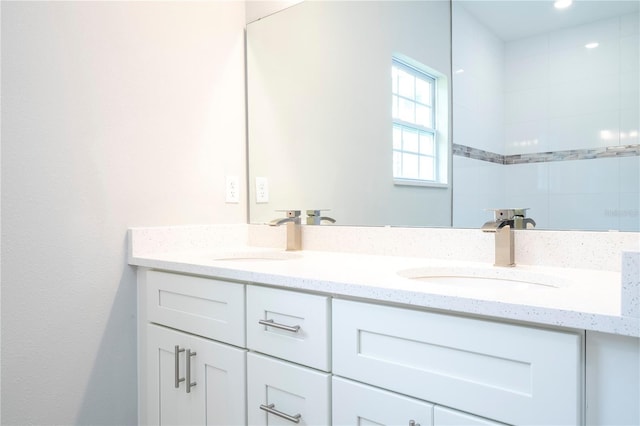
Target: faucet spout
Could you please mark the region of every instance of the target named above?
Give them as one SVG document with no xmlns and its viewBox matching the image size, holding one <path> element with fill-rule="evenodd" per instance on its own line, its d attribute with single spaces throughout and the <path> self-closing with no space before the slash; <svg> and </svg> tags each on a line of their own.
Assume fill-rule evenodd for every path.
<svg viewBox="0 0 640 426">
<path fill-rule="evenodd" d="M 269 222 L 269 226 L 280 226 L 286 224 L 286 251 L 296 251 L 302 249 L 301 224 L 301 210 L 287 210 L 284 218 L 278 218 Z"/>
<path fill-rule="evenodd" d="M 514 246 L 514 234 L 513 229 L 527 229 L 527 225 L 536 226 L 535 220 L 525 216 L 526 208 L 520 208 L 516 209 L 494 209 L 494 220 L 484 223 L 480 230 L 487 232 L 495 233 L 495 266 L 508 267 L 515 265 Z"/>
<path fill-rule="evenodd" d="M 495 231 L 495 261 L 494 266 L 509 267 L 515 266 L 514 245 L 514 233 L 510 225 L 504 225 Z"/>
</svg>

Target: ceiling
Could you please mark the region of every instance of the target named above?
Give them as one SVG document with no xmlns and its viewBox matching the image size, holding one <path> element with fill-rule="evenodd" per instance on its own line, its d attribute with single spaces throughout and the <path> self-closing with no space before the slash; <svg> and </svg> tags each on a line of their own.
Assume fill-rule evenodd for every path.
<svg viewBox="0 0 640 426">
<path fill-rule="evenodd" d="M 575 26 L 599 20 L 640 11 L 640 0 L 613 1 L 609 0 L 575 0 L 569 8 L 561 10 L 555 9 L 553 5 L 553 0 L 454 0 L 457 4 L 462 5 L 470 13 L 504 41 L 510 41 L 564 28 Z"/>
</svg>

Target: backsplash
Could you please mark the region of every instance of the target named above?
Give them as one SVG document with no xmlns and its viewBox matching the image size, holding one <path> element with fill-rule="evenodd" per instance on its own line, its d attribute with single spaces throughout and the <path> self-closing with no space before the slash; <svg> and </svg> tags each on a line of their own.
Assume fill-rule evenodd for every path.
<svg viewBox="0 0 640 426">
<path fill-rule="evenodd" d="M 474 229 L 377 227 L 319 226 L 302 225 L 303 250 L 310 250 L 454 260 L 481 262 L 492 264 L 494 259 L 494 235 Z M 640 233 L 561 231 L 519 231 L 515 230 L 516 262 L 521 264 L 617 271 L 621 270 L 622 251 L 640 252 Z M 130 228 L 129 244 L 134 238 L 137 244 L 129 247 L 129 257 L 143 257 L 151 254 L 205 251 L 246 246 L 285 248 L 286 227 L 238 224 L 234 225 L 200 225 L 165 227 Z"/>
<path fill-rule="evenodd" d="M 494 235 L 482 232 L 478 229 L 369 227 L 316 226 L 303 226 L 303 249 L 314 250 L 427 258 L 484 262 L 492 264 L 494 260 Z M 621 255 L 623 251 L 640 251 L 640 233 L 565 231 L 515 231 L 515 253 L 516 263 L 531 265 L 540 265 L 617 271 L 621 271 Z M 250 245 L 270 247 L 284 247 L 284 228 L 259 225 L 249 225 L 248 240 Z"/>
</svg>

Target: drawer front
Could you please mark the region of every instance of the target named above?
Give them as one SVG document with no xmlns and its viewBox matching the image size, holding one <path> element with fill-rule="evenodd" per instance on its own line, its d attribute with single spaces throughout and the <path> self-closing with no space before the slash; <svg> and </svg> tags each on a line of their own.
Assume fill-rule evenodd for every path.
<svg viewBox="0 0 640 426">
<path fill-rule="evenodd" d="M 146 276 L 147 314 L 149 321 L 241 347 L 245 347 L 245 324 L 244 285 L 212 279 L 155 271 L 147 271 Z"/>
<path fill-rule="evenodd" d="M 320 296 L 255 286 L 247 286 L 247 347 L 253 350 L 325 371 L 330 371 L 330 329 L 329 325 L 330 311 L 330 299 L 324 296 Z"/>
<path fill-rule="evenodd" d="M 365 382 L 401 393 L 503 422 L 516 424 L 557 425 L 580 424 L 581 335 L 426 312 L 340 300 L 333 300 L 333 370 L 334 374 Z"/>
<path fill-rule="evenodd" d="M 504 424 L 495 422 L 465 413 L 460 412 L 443 407 L 436 406 L 434 409 L 434 423 L 438 426 L 504 426 Z"/>
<path fill-rule="evenodd" d="M 408 425 L 413 424 L 423 426 L 433 425 L 433 405 L 426 402 L 334 376 L 332 380 L 332 415 L 333 425 Z"/>
<path fill-rule="evenodd" d="M 321 372 L 297 365 L 250 352 L 247 356 L 247 399 L 248 421 L 250 425 L 293 425 L 297 419 L 299 425 L 330 425 L 330 374 Z"/>
</svg>

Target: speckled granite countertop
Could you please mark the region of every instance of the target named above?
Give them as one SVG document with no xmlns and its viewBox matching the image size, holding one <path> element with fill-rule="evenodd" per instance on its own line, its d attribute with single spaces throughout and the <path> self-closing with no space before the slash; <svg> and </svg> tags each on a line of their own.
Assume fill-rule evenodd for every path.
<svg viewBox="0 0 640 426">
<path fill-rule="evenodd" d="M 231 280 L 327 294 L 337 297 L 348 297 L 465 314 L 479 315 L 499 319 L 523 321 L 534 324 L 566 327 L 640 337 L 640 327 L 638 291 L 640 272 L 640 252 L 624 252 L 621 271 L 601 270 L 532 265 L 519 265 L 514 268 L 497 268 L 485 262 L 400 256 L 306 250 L 292 253 L 277 249 L 251 246 L 240 244 L 246 235 L 233 235 L 235 231 L 212 243 L 168 247 L 164 238 L 149 238 L 149 234 L 130 232 L 130 250 L 129 265 L 214 277 Z M 513 274 L 528 281 L 530 277 L 549 277 L 556 287 L 540 285 L 454 285 L 442 283 L 437 279 L 426 281 L 411 279 L 404 276 L 409 273 L 434 268 L 443 271 L 469 271 L 473 274 L 484 273 L 500 278 L 509 278 Z"/>
</svg>

